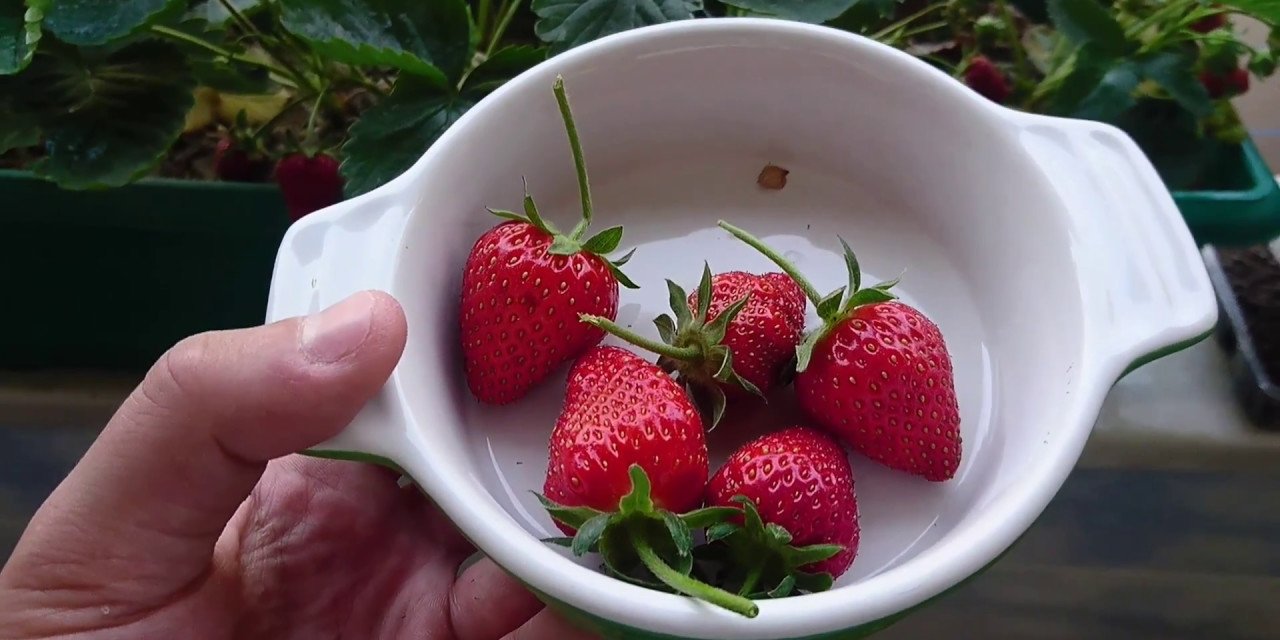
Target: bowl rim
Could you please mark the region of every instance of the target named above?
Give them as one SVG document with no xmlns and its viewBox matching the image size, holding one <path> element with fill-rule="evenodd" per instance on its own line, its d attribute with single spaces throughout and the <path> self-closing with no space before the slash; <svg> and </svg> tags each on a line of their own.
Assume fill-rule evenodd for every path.
<svg viewBox="0 0 1280 640">
<path fill-rule="evenodd" d="M 777 600 L 759 601 L 760 616 L 748 619 L 675 594 L 664 593 L 625 583 L 574 562 L 535 538 L 513 520 L 470 473 L 449 472 L 458 462 L 435 459 L 425 452 L 397 462 L 417 480 L 467 538 L 505 570 L 542 595 L 596 617 L 650 633 L 692 638 L 795 638 L 846 630 L 875 622 L 920 605 L 982 570 L 1007 550 L 1036 519 L 1061 486 L 1079 458 L 1106 393 L 1127 365 L 1108 353 L 1082 361 L 1080 383 L 1060 421 L 1058 446 L 1044 452 L 1043 461 L 1030 470 L 1024 483 L 1009 487 L 984 505 L 984 518 L 965 522 L 912 559 L 858 583 L 825 592 Z M 1007 126 L 1010 111 L 976 95 L 948 75 L 902 51 L 867 38 L 828 27 L 768 18 L 690 19 L 640 28 L 601 38 L 554 56 L 517 76 L 478 103 L 454 125 L 404 174 L 381 188 L 409 193 L 427 167 L 465 143 L 467 136 L 484 134 L 467 124 L 484 112 L 519 110 L 516 95 L 534 85 L 540 90 L 550 87 L 555 76 L 562 73 L 571 84 L 574 70 L 595 66 L 601 58 L 625 52 L 633 56 L 656 53 L 673 38 L 694 41 L 703 47 L 742 46 L 754 36 L 778 38 L 805 45 L 815 55 L 834 53 L 868 59 L 887 70 L 919 78 L 937 99 L 950 100 L 965 118 L 985 121 L 994 127 Z M 396 371 L 391 380 L 392 399 L 411 422 L 410 401 Z"/>
</svg>

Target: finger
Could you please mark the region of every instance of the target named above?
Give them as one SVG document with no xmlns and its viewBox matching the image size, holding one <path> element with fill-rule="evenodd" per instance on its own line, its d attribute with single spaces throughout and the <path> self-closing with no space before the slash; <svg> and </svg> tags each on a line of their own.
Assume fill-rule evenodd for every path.
<svg viewBox="0 0 1280 640">
<path fill-rule="evenodd" d="M 567 622 L 550 608 L 545 608 L 526 623 L 507 636 L 502 640 L 598 640 L 599 636 L 590 633 Z"/>
<path fill-rule="evenodd" d="M 169 595 L 198 580 L 207 567 L 215 541 L 230 517 L 252 489 L 268 460 L 306 448 L 335 435 L 385 382 L 401 354 L 406 339 L 406 322 L 398 304 L 386 295 L 364 291 L 316 315 L 249 329 L 207 333 L 182 341 L 161 358 L 111 420 L 85 456 L 39 510 L 0 576 L 0 587 L 6 583 L 44 579 L 112 595 L 124 602 L 139 603 Z"/>
<path fill-rule="evenodd" d="M 498 640 L 527 622 L 545 606 L 521 584 L 488 558 L 484 558 L 465 569 L 456 581 L 450 597 L 451 617 L 457 637 L 467 640 Z"/>
</svg>

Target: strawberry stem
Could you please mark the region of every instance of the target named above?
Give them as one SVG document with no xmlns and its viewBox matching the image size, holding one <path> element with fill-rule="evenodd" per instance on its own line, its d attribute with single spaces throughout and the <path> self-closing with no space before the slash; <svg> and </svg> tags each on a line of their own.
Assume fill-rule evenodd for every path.
<svg viewBox="0 0 1280 640">
<path fill-rule="evenodd" d="M 774 250 L 749 233 L 723 220 L 719 220 L 718 225 L 740 240 L 759 251 L 773 262 L 795 281 L 805 294 L 808 299 L 817 307 L 821 302 L 823 298 L 809 281 L 800 273 L 798 269 Z"/>
<path fill-rule="evenodd" d="M 630 539 L 633 548 L 644 565 L 658 579 L 675 590 L 750 618 L 758 616 L 758 606 L 750 600 L 699 581 L 672 568 L 659 557 L 642 535 L 631 534 Z"/>
<path fill-rule="evenodd" d="M 557 76 L 553 88 L 572 151 L 582 203 L 582 220 L 574 229 L 571 236 L 573 240 L 580 240 L 592 220 L 593 213 L 590 190 L 585 161 L 577 129 L 571 111 L 566 91 L 563 76 Z"/>
<path fill-rule="evenodd" d="M 652 352 L 678 360 L 687 360 L 695 358 L 700 355 L 700 351 L 694 346 L 680 347 L 649 339 L 625 328 L 604 317 L 585 314 L 580 314 L 580 320 L 597 327 L 629 343 Z"/>
</svg>

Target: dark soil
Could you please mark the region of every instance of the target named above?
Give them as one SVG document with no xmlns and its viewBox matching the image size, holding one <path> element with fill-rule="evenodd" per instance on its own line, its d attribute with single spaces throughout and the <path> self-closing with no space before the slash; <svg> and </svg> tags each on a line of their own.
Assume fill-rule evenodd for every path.
<svg viewBox="0 0 1280 640">
<path fill-rule="evenodd" d="M 1244 316 L 1249 336 L 1269 378 L 1274 381 L 1280 381 L 1280 264 L 1267 246 L 1258 246 L 1240 249 L 1218 249 L 1221 265 Z"/>
</svg>

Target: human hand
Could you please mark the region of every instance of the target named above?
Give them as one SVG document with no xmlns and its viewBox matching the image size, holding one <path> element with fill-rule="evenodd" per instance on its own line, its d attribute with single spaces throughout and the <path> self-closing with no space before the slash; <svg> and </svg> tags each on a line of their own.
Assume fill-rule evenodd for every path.
<svg viewBox="0 0 1280 640">
<path fill-rule="evenodd" d="M 407 326 L 400 307 L 387 295 L 365 291 L 317 315 L 250 329 L 205 334 L 186 340 L 164 355 L 114 416 L 81 461 L 36 514 L 0 575 L 0 638 L 218 638 L 290 640 L 420 638 L 566 640 L 588 637 L 562 621 L 487 558 L 458 571 L 474 549 L 433 505 L 413 488 L 399 488 L 395 474 L 379 467 L 289 455 L 336 435 L 384 383 L 402 354 Z"/>
</svg>

